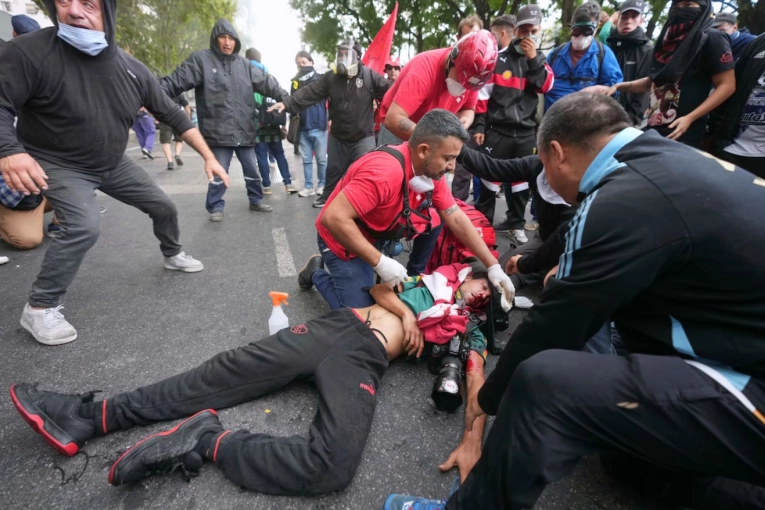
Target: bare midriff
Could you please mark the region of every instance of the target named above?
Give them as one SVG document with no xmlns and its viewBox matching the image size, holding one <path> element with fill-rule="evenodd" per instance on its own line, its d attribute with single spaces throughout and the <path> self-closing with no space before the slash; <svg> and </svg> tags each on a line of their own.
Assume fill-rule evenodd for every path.
<svg viewBox="0 0 765 510">
<path fill-rule="evenodd" d="M 383 345 L 390 361 L 403 353 L 404 328 L 401 320 L 397 315 L 378 305 L 374 305 L 369 307 L 352 309 L 363 323 L 367 324 Z"/>
</svg>

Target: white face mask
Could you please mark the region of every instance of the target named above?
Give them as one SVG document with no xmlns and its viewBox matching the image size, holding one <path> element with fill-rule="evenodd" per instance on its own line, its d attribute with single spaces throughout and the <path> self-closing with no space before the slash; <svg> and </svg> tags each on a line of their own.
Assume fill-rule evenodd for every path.
<svg viewBox="0 0 765 510">
<path fill-rule="evenodd" d="M 571 37 L 572 49 L 579 51 L 589 48 L 592 42 L 593 36 L 586 36 L 582 35 L 577 37 Z"/>
<path fill-rule="evenodd" d="M 547 180 L 545 171 L 543 170 L 537 177 L 537 188 L 542 199 L 550 204 L 571 206 L 567 204 L 564 199 L 557 194 L 552 188 Z"/>
<path fill-rule="evenodd" d="M 426 193 L 434 189 L 434 181 L 430 178 L 424 176 L 416 176 L 412 178 L 409 182 L 409 188 L 417 193 Z"/>
<path fill-rule="evenodd" d="M 459 82 L 449 77 L 446 80 L 448 92 L 454 97 L 458 97 L 465 93 L 465 89 Z"/>
</svg>

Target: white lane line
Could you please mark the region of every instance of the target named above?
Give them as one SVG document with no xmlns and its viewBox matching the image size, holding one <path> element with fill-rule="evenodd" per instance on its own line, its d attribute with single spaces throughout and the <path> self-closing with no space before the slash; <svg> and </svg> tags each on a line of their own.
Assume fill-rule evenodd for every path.
<svg viewBox="0 0 765 510">
<path fill-rule="evenodd" d="M 293 277 L 297 275 L 297 273 L 284 228 L 272 228 L 272 234 L 276 253 L 278 272 L 280 277 Z"/>
</svg>

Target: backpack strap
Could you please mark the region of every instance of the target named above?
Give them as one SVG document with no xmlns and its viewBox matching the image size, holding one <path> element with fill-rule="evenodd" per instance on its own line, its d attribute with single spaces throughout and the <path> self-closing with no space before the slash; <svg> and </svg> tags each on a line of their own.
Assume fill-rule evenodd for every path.
<svg viewBox="0 0 765 510">
<path fill-rule="evenodd" d="M 597 79 L 596 84 L 600 84 L 601 74 L 602 68 L 605 55 L 605 48 L 603 44 L 599 40 L 595 39 L 598 47 L 598 75 Z"/>
<path fill-rule="evenodd" d="M 555 48 L 554 48 L 550 55 L 549 63 L 550 67 L 552 67 L 557 59 L 558 57 L 559 52 L 563 45 L 561 45 Z"/>
</svg>

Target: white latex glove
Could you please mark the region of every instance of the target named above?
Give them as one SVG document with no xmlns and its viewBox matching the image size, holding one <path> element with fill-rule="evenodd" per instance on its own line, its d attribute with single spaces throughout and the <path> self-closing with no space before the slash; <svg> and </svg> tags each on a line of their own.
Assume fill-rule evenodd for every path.
<svg viewBox="0 0 765 510">
<path fill-rule="evenodd" d="M 393 286 L 397 285 L 409 279 L 407 272 L 405 267 L 395 260 L 384 255 L 382 255 L 378 264 L 374 267 L 374 271 L 378 274 L 383 281 Z"/>
<path fill-rule="evenodd" d="M 511 280 L 498 263 L 488 268 L 488 276 L 490 281 L 502 296 L 501 303 L 502 308 L 505 312 L 509 312 L 512 307 L 513 299 L 515 295 L 515 289 Z"/>
<path fill-rule="evenodd" d="M 520 296 L 515 296 L 514 303 L 517 309 L 530 309 L 534 304 L 532 300 L 526 297 Z"/>
</svg>

